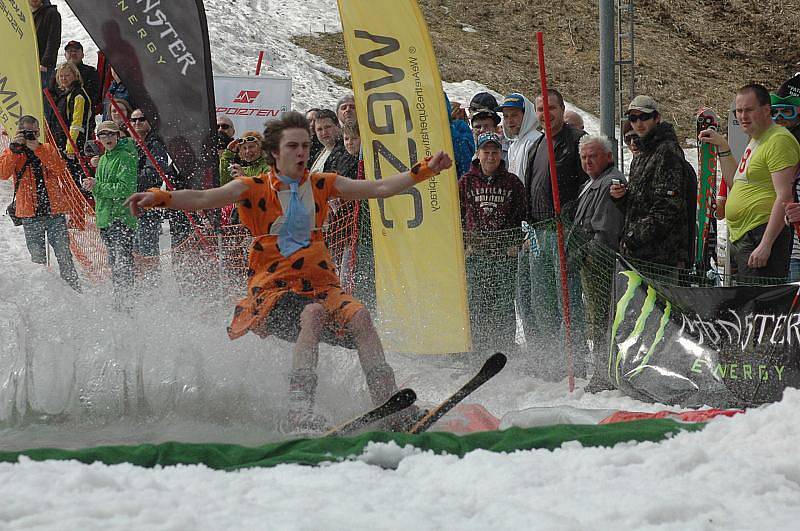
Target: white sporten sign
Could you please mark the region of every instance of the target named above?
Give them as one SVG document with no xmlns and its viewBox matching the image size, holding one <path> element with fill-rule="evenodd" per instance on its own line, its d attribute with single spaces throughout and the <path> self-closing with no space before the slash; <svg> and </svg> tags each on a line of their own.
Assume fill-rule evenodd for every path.
<svg viewBox="0 0 800 531">
<path fill-rule="evenodd" d="M 291 109 L 292 82 L 291 78 L 270 74 L 265 74 L 260 76 L 214 76 L 214 84 L 217 115 L 223 114 L 232 120 L 237 137 L 246 131 L 263 131 L 265 120 L 278 117 L 283 113 Z"/>
</svg>

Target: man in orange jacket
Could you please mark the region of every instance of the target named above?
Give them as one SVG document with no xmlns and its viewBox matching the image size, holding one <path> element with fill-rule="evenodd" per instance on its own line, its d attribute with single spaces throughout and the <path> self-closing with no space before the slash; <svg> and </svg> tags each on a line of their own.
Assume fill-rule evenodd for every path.
<svg viewBox="0 0 800 531">
<path fill-rule="evenodd" d="M 68 175 L 66 166 L 55 145 L 39 143 L 40 129 L 38 120 L 31 116 L 23 116 L 19 121 L 16 134 L 9 147 L 0 156 L 0 179 L 14 178 L 15 188 L 16 215 L 21 221 L 32 262 L 46 264 L 45 235 L 53 249 L 58 262 L 61 276 L 73 289 L 80 292 L 80 285 L 70 249 L 65 213 L 71 209 L 59 181 L 60 176 Z"/>
</svg>

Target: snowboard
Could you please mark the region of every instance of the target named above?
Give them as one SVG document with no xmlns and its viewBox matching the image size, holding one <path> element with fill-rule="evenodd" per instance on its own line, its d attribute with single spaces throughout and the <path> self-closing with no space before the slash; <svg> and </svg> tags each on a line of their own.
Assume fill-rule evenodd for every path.
<svg viewBox="0 0 800 531">
<path fill-rule="evenodd" d="M 717 146 L 708 143 L 698 142 L 698 178 L 695 229 L 694 267 L 695 273 L 702 274 L 709 268 L 709 238 L 714 220 L 714 213 L 716 209 Z M 696 126 L 698 135 L 706 129 L 719 130 L 719 118 L 713 110 L 706 108 L 701 108 L 696 114 Z"/>
</svg>

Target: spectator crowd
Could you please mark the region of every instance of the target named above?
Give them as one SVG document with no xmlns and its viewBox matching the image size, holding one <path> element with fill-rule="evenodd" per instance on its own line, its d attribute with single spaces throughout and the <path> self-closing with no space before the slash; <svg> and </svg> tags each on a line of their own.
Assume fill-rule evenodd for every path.
<svg viewBox="0 0 800 531">
<path fill-rule="evenodd" d="M 587 389 L 597 391 L 609 387 L 602 376 L 609 335 L 609 302 L 615 262 L 602 259 L 604 252 L 617 253 L 631 263 L 659 267 L 676 283 L 694 260 L 697 177 L 658 101 L 641 94 L 628 103 L 622 135 L 634 158 L 626 176 L 615 165 L 613 139 L 585 132 L 582 116 L 566 109 L 564 96 L 556 88 L 530 98 L 516 91 L 498 101 L 489 92 L 476 93 L 467 106 L 447 100 L 465 241 L 471 320 L 476 351 L 517 349 L 516 333 L 518 316 L 531 359 L 547 351 L 563 320 L 557 308 L 556 280 L 542 274 L 558 271 L 556 218 L 568 225 L 570 244 L 570 285 L 574 304 L 584 315 L 584 352 L 576 365 L 579 375 L 594 374 Z M 159 239 L 163 221 L 169 221 L 172 248 L 180 246 L 191 234 L 191 221 L 183 212 L 148 210 L 136 219 L 124 202 L 133 194 L 154 188 L 177 189 L 188 188 L 157 130 L 158 121 L 138 108 L 121 79 L 110 68 L 108 77 L 83 61 L 83 45 L 72 39 L 63 47 L 63 63 L 56 64 L 61 37 L 59 14 L 48 0 L 30 0 L 37 31 L 42 86 L 51 97 L 44 125 L 30 115 L 21 118 L 9 148 L 0 156 L 0 179 L 14 179 L 15 215 L 22 225 L 32 261 L 44 263 L 46 239 L 52 245 L 63 280 L 78 292 L 82 289 L 69 247 L 65 200 L 58 176 L 69 175 L 93 205 L 112 273 L 115 307 L 130 310 L 136 279 L 148 286 L 158 282 Z M 798 164 L 800 160 L 800 97 L 748 83 L 735 93 L 736 117 L 750 139 L 741 158 L 736 160 L 725 136 L 712 129 L 701 132 L 697 140 L 714 145 L 729 193 L 718 199 L 717 217 L 727 221 L 733 269 L 740 283 L 800 278 L 800 247 L 790 224 L 800 221 L 800 208 L 796 204 Z M 364 180 L 360 132 L 353 95 L 345 95 L 333 109 L 313 108 L 306 112 L 310 138 L 308 171 Z M 218 115 L 216 137 L 221 185 L 242 178 L 268 175 L 274 162 L 262 131 L 237 131 L 229 116 Z M 331 198 L 326 225 L 330 230 L 349 222 L 358 210 L 357 224 L 368 223 L 368 204 L 356 210 L 337 198 Z M 239 225 L 239 209 L 232 204 L 222 209 L 221 225 Z M 544 360 L 531 364 L 536 376 L 561 378 L 560 367 L 552 372 Z M 542 129 L 548 115 L 556 164 L 551 165 L 547 139 Z M 46 127 L 55 143 L 42 142 Z M 553 200 L 557 191 L 561 210 Z M 344 262 L 335 265 L 342 273 Z"/>
</svg>

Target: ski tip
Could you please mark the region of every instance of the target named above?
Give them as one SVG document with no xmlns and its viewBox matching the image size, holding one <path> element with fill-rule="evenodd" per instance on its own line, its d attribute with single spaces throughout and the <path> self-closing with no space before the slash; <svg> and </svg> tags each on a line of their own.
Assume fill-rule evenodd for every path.
<svg viewBox="0 0 800 531">
<path fill-rule="evenodd" d="M 409 405 L 416 401 L 417 397 L 415 391 L 409 388 L 405 388 L 398 391 L 390 400 L 392 400 L 401 403 L 408 403 Z"/>
<path fill-rule="evenodd" d="M 501 352 L 497 352 L 488 358 L 484 364 L 484 368 L 490 368 L 496 371 L 500 370 L 506 365 L 507 361 L 507 356 Z"/>
</svg>

